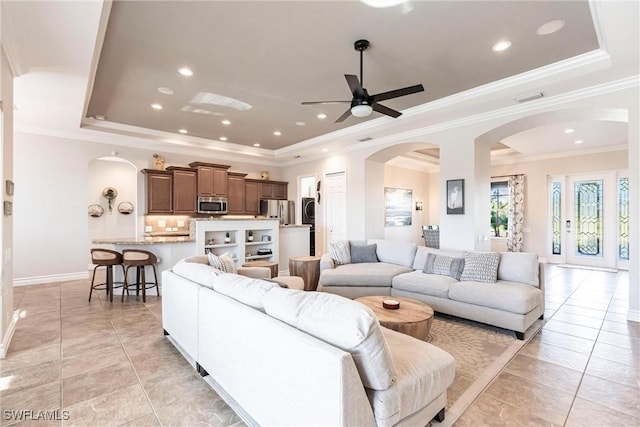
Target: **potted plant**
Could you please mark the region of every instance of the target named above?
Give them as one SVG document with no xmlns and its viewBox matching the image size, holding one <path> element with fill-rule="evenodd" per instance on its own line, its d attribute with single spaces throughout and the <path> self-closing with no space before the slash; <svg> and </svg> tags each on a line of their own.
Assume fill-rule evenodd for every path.
<svg viewBox="0 0 640 427">
<path fill-rule="evenodd" d="M 250 242 L 254 241 L 253 240 L 253 231 L 249 230 L 251 231 L 248 231 L 248 239 L 246 239 Z"/>
<path fill-rule="evenodd" d="M 225 243 L 229 243 L 231 242 L 230 233 L 228 232 L 226 232 L 224 240 Z"/>
</svg>

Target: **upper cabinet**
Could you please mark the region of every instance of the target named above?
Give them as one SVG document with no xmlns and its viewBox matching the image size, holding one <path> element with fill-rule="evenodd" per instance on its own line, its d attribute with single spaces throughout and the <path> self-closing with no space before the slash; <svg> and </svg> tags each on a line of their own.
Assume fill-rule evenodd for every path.
<svg viewBox="0 0 640 427">
<path fill-rule="evenodd" d="M 194 162 L 189 164 L 190 167 L 196 169 L 197 173 L 197 196 L 228 196 L 228 170 L 230 166 L 198 162 Z"/>
<path fill-rule="evenodd" d="M 247 174 L 242 173 L 228 172 L 228 213 L 245 213 L 245 177 Z"/>
<path fill-rule="evenodd" d="M 259 193 L 261 199 L 270 199 L 287 200 L 287 188 L 288 184 L 287 182 L 271 181 L 261 181 L 259 184 Z"/>
<path fill-rule="evenodd" d="M 197 187 L 197 173 L 194 169 L 179 167 L 168 167 L 167 170 L 173 173 L 173 197 L 172 212 L 175 214 L 196 214 L 196 203 L 197 197 L 196 193 Z"/>
<path fill-rule="evenodd" d="M 173 173 L 170 171 L 143 169 L 142 172 L 145 176 L 146 196 L 146 214 L 172 214 L 173 184 Z"/>
<path fill-rule="evenodd" d="M 259 186 L 260 182 L 256 180 L 245 179 L 245 213 L 250 214 L 259 214 L 260 205 L 260 201 Z"/>
</svg>

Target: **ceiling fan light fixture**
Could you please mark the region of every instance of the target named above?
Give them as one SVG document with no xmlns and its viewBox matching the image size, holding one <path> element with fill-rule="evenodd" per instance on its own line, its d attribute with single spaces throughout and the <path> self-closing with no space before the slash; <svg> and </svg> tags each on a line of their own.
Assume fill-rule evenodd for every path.
<svg viewBox="0 0 640 427">
<path fill-rule="evenodd" d="M 360 105 L 356 105 L 351 108 L 351 114 L 356 117 L 365 117 L 370 116 L 373 110 L 371 106 L 366 104 L 362 104 Z"/>
</svg>

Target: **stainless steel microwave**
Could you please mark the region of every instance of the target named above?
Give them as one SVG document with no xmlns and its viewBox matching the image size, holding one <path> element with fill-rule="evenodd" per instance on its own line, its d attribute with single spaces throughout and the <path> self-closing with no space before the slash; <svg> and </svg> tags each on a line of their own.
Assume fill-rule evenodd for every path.
<svg viewBox="0 0 640 427">
<path fill-rule="evenodd" d="M 227 214 L 228 208 L 228 202 L 227 198 L 223 197 L 210 197 L 198 196 L 197 213 L 210 214 Z"/>
</svg>

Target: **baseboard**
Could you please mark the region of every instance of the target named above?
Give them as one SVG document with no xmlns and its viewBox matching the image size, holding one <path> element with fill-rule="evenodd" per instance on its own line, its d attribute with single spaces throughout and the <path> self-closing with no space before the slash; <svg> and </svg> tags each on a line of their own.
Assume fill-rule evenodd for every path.
<svg viewBox="0 0 640 427">
<path fill-rule="evenodd" d="M 16 310 L 8 327 L 6 332 L 0 345 L 0 359 L 4 359 L 8 351 L 10 343 L 16 328 L 17 321 L 19 317 L 19 310 Z"/>
<path fill-rule="evenodd" d="M 13 282 L 13 286 L 22 286 L 40 284 L 58 282 L 77 280 L 84 280 L 89 278 L 89 274 L 86 270 L 82 272 L 70 273 L 66 273 L 54 275 L 38 276 L 29 277 L 21 278 L 14 278 Z"/>
<path fill-rule="evenodd" d="M 627 314 L 627 320 L 635 322 L 640 322 L 640 310 L 636 310 L 628 309 Z"/>
</svg>

